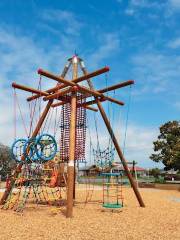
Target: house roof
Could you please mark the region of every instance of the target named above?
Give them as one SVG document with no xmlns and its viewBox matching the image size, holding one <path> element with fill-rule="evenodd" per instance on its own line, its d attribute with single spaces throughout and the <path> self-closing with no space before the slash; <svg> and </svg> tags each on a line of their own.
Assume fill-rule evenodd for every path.
<svg viewBox="0 0 180 240">
<path fill-rule="evenodd" d="M 140 172 L 141 170 L 142 172 L 146 171 L 146 169 L 136 166 L 135 165 L 135 170 Z M 130 171 L 133 171 L 133 167 L 128 167 Z M 124 169 L 123 166 L 122 169 Z"/>
<path fill-rule="evenodd" d="M 112 168 L 120 170 L 124 170 L 124 167 L 121 165 L 116 165 Z M 140 172 L 141 170 L 143 172 L 147 170 L 143 168 L 138 166 L 135 166 L 135 170 Z M 128 166 L 129 170 L 132 171 L 133 170 L 133 166 Z"/>
<path fill-rule="evenodd" d="M 92 169 L 96 167 L 96 165 L 93 165 L 89 166 L 83 167 L 78 170 L 83 171 L 84 171 Z M 113 170 L 114 169 L 122 170 L 123 172 L 124 168 L 121 164 L 116 164 L 118 165 L 113 166 Z M 142 172 L 141 171 L 143 172 L 147 170 L 143 168 L 138 166 L 135 166 L 136 171 Z M 133 169 L 133 167 L 132 166 L 128 166 L 129 170 L 132 171 Z"/>
<path fill-rule="evenodd" d="M 145 171 L 147 170 L 141 167 L 135 166 L 137 172 L 138 171 Z M 132 170 L 132 166 L 130 169 Z"/>
</svg>

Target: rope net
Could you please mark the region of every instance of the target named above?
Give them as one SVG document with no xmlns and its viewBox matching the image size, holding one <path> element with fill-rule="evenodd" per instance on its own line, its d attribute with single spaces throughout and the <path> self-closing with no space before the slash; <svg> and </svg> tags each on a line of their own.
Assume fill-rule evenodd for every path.
<svg viewBox="0 0 180 240">
<path fill-rule="evenodd" d="M 21 212 L 22 213 L 27 203 L 46 204 L 51 205 L 60 206 L 64 205 L 63 195 L 67 195 L 65 190 L 61 185 L 52 186 L 52 173 L 47 171 L 43 164 L 38 163 L 30 164 L 25 163 L 22 167 L 21 171 L 15 180 L 14 185 L 7 199 L 2 208 L 6 210 L 11 209 L 17 212 Z"/>
<path fill-rule="evenodd" d="M 86 109 L 81 106 L 86 103 L 86 99 L 83 94 L 77 93 L 77 102 L 76 123 L 76 133 L 75 154 L 75 161 L 85 162 L 85 151 L 86 131 Z M 62 162 L 66 162 L 69 161 L 69 149 L 70 129 L 71 108 L 71 102 L 70 104 L 71 97 L 70 93 L 69 95 L 68 93 L 65 97 L 67 103 L 62 106 L 61 115 L 61 122 L 60 126 L 61 130 L 60 139 L 60 158 Z"/>
</svg>

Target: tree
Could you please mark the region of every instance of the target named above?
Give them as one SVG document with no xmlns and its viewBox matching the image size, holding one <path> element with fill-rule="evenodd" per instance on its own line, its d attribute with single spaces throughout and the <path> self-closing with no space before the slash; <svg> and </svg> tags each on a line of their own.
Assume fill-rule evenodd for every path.
<svg viewBox="0 0 180 240">
<path fill-rule="evenodd" d="M 156 168 L 153 168 L 149 170 L 149 174 L 155 178 L 158 178 L 160 174 L 160 169 Z"/>
<path fill-rule="evenodd" d="M 165 166 L 165 170 L 173 169 L 176 170 L 180 170 L 180 121 L 169 121 L 160 127 L 160 133 L 157 141 L 153 142 L 154 146 L 154 151 L 158 153 L 150 155 L 150 159 L 156 162 L 162 162 Z"/>
<path fill-rule="evenodd" d="M 14 166 L 15 165 L 15 161 L 12 159 L 11 152 L 9 147 L 4 145 L 0 143 L 0 175 L 4 177 L 9 173 Z"/>
</svg>

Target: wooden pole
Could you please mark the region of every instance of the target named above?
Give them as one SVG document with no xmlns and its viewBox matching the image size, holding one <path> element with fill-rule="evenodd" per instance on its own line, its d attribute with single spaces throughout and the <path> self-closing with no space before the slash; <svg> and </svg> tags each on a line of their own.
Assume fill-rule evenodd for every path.
<svg viewBox="0 0 180 240">
<path fill-rule="evenodd" d="M 93 107 L 84 105 L 85 106 L 82 105 L 82 107 L 87 109 L 88 110 L 95 111 L 93 112 L 98 112 L 98 109 Z M 81 107 L 81 106 L 77 106 L 80 107 Z"/>
<path fill-rule="evenodd" d="M 72 87 L 70 87 L 64 90 L 60 91 L 57 91 L 59 92 L 52 94 L 54 95 L 50 94 L 49 96 L 43 98 L 44 101 L 52 99 L 56 99 L 55 98 L 57 99 L 61 96 L 67 95 L 66 94 L 71 92 L 72 91 Z"/>
<path fill-rule="evenodd" d="M 96 76 L 109 71 L 109 67 L 107 66 L 105 66 L 105 67 L 95 71 L 91 73 L 89 73 L 86 75 L 84 75 L 80 77 L 77 76 L 77 77 L 73 79 L 73 82 L 78 83 L 84 81 L 82 80 L 87 80 L 88 79 Z"/>
<path fill-rule="evenodd" d="M 73 216 L 73 200 L 75 193 L 75 153 L 76 127 L 76 109 L 77 105 L 76 92 L 73 92 L 71 98 L 71 110 L 70 129 L 70 137 L 69 154 L 68 171 L 67 190 L 67 206 L 66 217 L 69 218 Z M 78 68 L 77 58 L 75 55 L 72 60 L 73 68 L 73 79 L 77 77 L 77 66 Z"/>
<path fill-rule="evenodd" d="M 104 98 L 104 99 L 115 103 L 119 105 L 124 105 L 124 104 L 123 102 L 108 96 L 106 96 L 101 93 L 100 93 L 97 91 L 93 89 L 94 90 L 85 87 L 83 86 L 78 85 L 78 90 L 84 93 L 85 91 L 85 93 L 89 93 L 94 96 Z"/>
<path fill-rule="evenodd" d="M 65 76 L 69 69 L 71 65 L 71 62 L 68 62 L 65 66 L 61 75 L 61 77 L 65 77 Z M 27 101 L 31 101 L 36 99 L 42 96 L 40 95 L 42 94 L 38 94 L 27 98 Z M 47 90 L 44 92 L 50 93 L 55 92 L 57 89 L 56 90 L 57 86 L 60 87 L 60 84 L 55 87 Z"/>
<path fill-rule="evenodd" d="M 29 92 L 37 94 L 40 94 L 40 96 L 47 96 L 50 94 L 44 91 L 41 91 L 37 89 L 32 88 L 18 84 L 14 82 L 12 84 L 13 89 L 14 88 L 15 88 Z"/>
<path fill-rule="evenodd" d="M 64 84 L 64 86 L 77 87 L 77 90 L 84 93 L 85 92 L 97 97 L 101 97 L 105 99 L 106 100 L 113 102 L 120 105 L 124 105 L 124 103 L 123 102 L 108 96 L 106 96 L 99 92 L 93 89 L 90 89 L 86 87 L 78 85 L 78 84 L 72 81 L 65 80 L 64 78 L 60 77 L 49 72 L 45 71 L 41 69 L 42 70 L 39 70 L 42 75 L 47 77 L 51 79 L 53 79 L 59 82 L 60 83 Z M 45 100 L 49 98 L 57 98 L 57 95 L 62 93 L 59 91 L 44 99 Z"/>
<path fill-rule="evenodd" d="M 95 97 L 96 101 L 97 99 L 97 104 L 100 112 L 107 128 L 109 132 L 111 138 L 113 142 L 120 159 L 123 165 L 125 171 L 127 175 L 133 189 L 137 199 L 141 207 L 145 207 L 145 205 L 139 191 L 135 182 L 128 168 L 126 161 L 119 145 L 117 140 L 115 136 L 112 128 L 105 112 L 100 101 Z M 90 88 L 93 89 L 93 85 L 89 78 L 88 81 L 87 79 Z M 84 74 L 88 74 L 84 66 L 83 68 L 81 64 L 82 72 L 83 70 Z"/>
<path fill-rule="evenodd" d="M 82 105 L 90 106 L 89 105 L 97 104 L 97 101 L 96 100 L 92 100 L 90 101 L 89 101 Z M 99 102 L 100 101 L 102 102 L 106 100 L 102 98 L 99 98 Z"/>
<path fill-rule="evenodd" d="M 134 80 L 129 80 L 124 82 L 123 82 L 110 86 L 103 89 L 97 90 L 98 92 L 103 93 L 118 89 L 124 87 L 134 84 Z"/>
<path fill-rule="evenodd" d="M 67 80 L 60 76 L 58 76 L 42 69 L 38 69 L 38 74 L 39 74 L 46 77 L 50 79 L 52 79 L 60 83 L 63 83 L 64 85 L 64 87 L 69 86 L 76 86 L 74 85 L 76 84 L 71 81 Z"/>
<path fill-rule="evenodd" d="M 103 73 L 109 71 L 109 69 L 108 67 L 104 67 L 104 68 L 98 70 L 91 73 L 89 73 L 83 76 L 73 79 L 73 81 L 71 82 L 78 83 L 82 81 L 98 75 Z M 106 88 L 98 90 L 99 93 L 104 93 L 108 91 L 110 91 L 124 87 L 129 85 L 134 84 L 134 80 L 127 80 L 129 81 L 122 82 L 115 85 L 110 86 Z M 45 91 L 43 92 L 46 93 L 52 93 L 65 87 L 66 85 L 62 83 L 57 86 L 52 88 Z M 27 98 L 27 101 L 30 101 L 42 96 L 42 94 L 38 93 L 40 94 L 35 95 L 31 97 Z M 70 62 L 69 66 L 67 63 L 65 71 L 66 69 L 66 72 L 69 68 L 71 64 Z M 46 74 L 46 73 L 47 72 L 41 69 L 40 68 L 39 73 L 45 72 L 43 73 Z M 50 75 L 46 76 L 49 77 L 49 76 Z M 49 72 L 48 74 L 50 74 Z"/>
<path fill-rule="evenodd" d="M 65 85 L 62 85 L 55 88 L 57 89 L 50 89 L 46 91 L 49 91 L 56 90 L 60 89 L 64 87 L 66 87 L 67 81 L 68 81 L 70 80 L 65 80 L 64 78 L 57 76 L 49 72 L 42 69 L 39 69 L 38 72 L 38 74 L 45 76 L 48 78 L 49 78 L 64 84 Z M 73 83 L 78 83 L 88 79 L 92 77 L 94 77 L 101 74 L 106 72 L 109 71 L 109 66 L 108 68 L 107 66 L 103 68 L 95 71 L 91 73 L 89 73 L 78 78 L 73 78 L 73 81 L 70 81 L 71 86 L 73 86 Z"/>
<path fill-rule="evenodd" d="M 98 109 L 87 105 L 79 105 L 81 104 L 77 105 L 77 109 L 78 107 L 82 107 L 95 112 L 98 112 Z M 62 101 L 51 105 L 51 107 L 55 108 L 56 107 L 61 106 L 67 103 Z"/>
</svg>

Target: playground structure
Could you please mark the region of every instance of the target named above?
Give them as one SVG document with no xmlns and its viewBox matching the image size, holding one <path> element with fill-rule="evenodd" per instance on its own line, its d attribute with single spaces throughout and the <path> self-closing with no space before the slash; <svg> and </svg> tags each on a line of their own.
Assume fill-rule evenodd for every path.
<svg viewBox="0 0 180 240">
<path fill-rule="evenodd" d="M 27 99 L 28 103 L 38 99 L 42 99 L 47 103 L 39 118 L 35 127 L 28 139 L 21 139 L 15 142 L 15 146 L 19 151 L 14 154 L 17 161 L 17 166 L 11 178 L 1 199 L 1 203 L 6 208 L 11 208 L 22 209 L 30 195 L 31 191 L 37 203 L 45 201 L 49 203 L 52 199 L 61 204 L 61 181 L 63 178 L 67 188 L 66 217 L 72 217 L 73 213 L 73 207 L 76 189 L 75 186 L 75 167 L 77 162 L 85 159 L 86 122 L 86 110 L 99 111 L 106 126 L 112 141 L 132 187 L 139 203 L 141 207 L 145 207 L 144 203 L 133 178 L 128 168 L 127 164 L 107 116 L 101 102 L 109 101 L 122 106 L 123 102 L 103 94 L 135 83 L 131 80 L 124 82 L 98 90 L 94 89 L 93 85 L 90 79 L 105 72 L 109 71 L 108 66 L 91 73 L 88 73 L 82 59 L 75 55 L 69 59 L 60 77 L 42 69 L 38 69 L 38 74 L 58 82 L 56 86 L 45 91 L 13 83 L 13 88 L 20 89 L 35 94 Z M 52 136 L 43 132 L 42 127 L 50 109 L 59 107 L 62 106 L 61 113 L 62 113 L 60 126 L 61 130 L 60 143 L 60 162 L 58 171 L 54 175 L 54 183 L 52 179 L 51 184 L 47 186 L 44 182 L 44 177 L 42 177 L 42 171 L 41 167 L 44 163 L 53 159 L 56 154 L 57 148 L 56 142 Z M 12 201 L 13 189 L 17 182 L 18 176 L 27 179 L 27 175 L 29 180 L 25 182 L 21 181 L 18 184 L 20 190 Z M 66 80 L 65 77 L 71 65 L 72 67 L 72 80 Z M 84 74 L 78 78 L 78 66 Z M 88 87 L 78 84 L 85 80 L 87 81 Z M 67 163 L 67 176 L 64 176 L 64 168 Z M 98 110 L 90 105 L 97 104 Z M 22 192 L 23 200 L 18 200 Z M 95 98 L 92 101 L 87 99 L 91 97 Z M 54 103 L 55 99 L 58 102 Z M 34 164 L 34 169 L 31 168 Z M 52 188 L 50 187 L 56 187 L 57 189 Z"/>
</svg>

